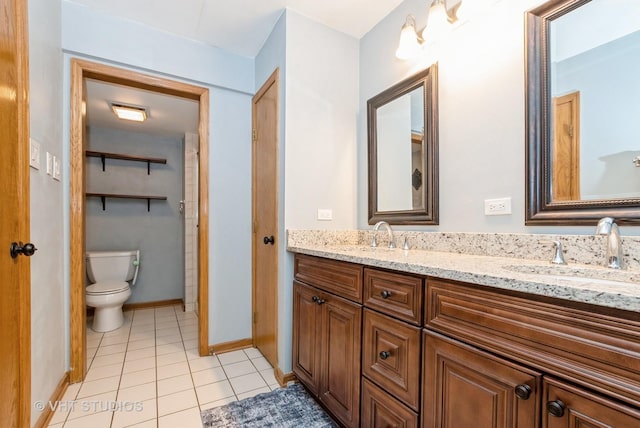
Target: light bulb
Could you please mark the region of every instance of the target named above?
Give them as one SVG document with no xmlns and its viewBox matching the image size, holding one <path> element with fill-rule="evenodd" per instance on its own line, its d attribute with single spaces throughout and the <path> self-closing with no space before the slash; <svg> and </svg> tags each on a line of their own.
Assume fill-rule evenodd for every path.
<svg viewBox="0 0 640 428">
<path fill-rule="evenodd" d="M 441 39 L 449 30 L 450 25 L 448 22 L 448 17 L 444 3 L 442 0 L 436 0 L 430 7 L 426 26 L 421 34 L 425 42 L 436 42 Z"/>
<path fill-rule="evenodd" d="M 411 15 L 406 18 L 407 19 L 401 30 L 399 46 L 396 51 L 396 57 L 404 60 L 409 59 L 418 55 L 420 51 L 420 45 L 415 27 L 415 21 Z"/>
</svg>

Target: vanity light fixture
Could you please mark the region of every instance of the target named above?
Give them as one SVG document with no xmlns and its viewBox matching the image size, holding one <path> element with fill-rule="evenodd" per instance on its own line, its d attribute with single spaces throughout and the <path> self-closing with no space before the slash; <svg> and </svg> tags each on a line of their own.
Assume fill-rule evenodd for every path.
<svg viewBox="0 0 640 428">
<path fill-rule="evenodd" d="M 112 102 L 111 105 L 112 110 L 117 117 L 121 119 L 139 122 L 144 122 L 147 118 L 147 109 L 144 107 L 135 106 Z"/>
<path fill-rule="evenodd" d="M 435 42 L 441 39 L 450 28 L 450 26 L 458 20 L 456 12 L 461 7 L 462 0 L 448 12 L 445 0 L 433 0 L 428 13 L 427 23 L 419 37 L 416 27 L 415 18 L 411 14 L 407 16 L 405 23 L 402 27 L 398 49 L 396 51 L 396 57 L 403 60 L 412 58 L 418 55 L 424 43 Z"/>
</svg>

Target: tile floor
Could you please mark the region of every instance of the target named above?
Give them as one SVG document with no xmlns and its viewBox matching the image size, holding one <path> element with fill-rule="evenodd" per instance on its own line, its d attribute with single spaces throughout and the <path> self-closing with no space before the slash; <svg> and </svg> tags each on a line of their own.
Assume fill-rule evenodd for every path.
<svg viewBox="0 0 640 428">
<path fill-rule="evenodd" d="M 194 313 L 183 313 L 180 306 L 130 311 L 125 313 L 125 323 L 120 329 L 103 334 L 87 329 L 88 356 L 88 373 L 83 383 L 70 385 L 60 403 L 48 427 L 60 428 L 157 427 L 161 428 L 178 426 L 182 428 L 201 427 L 200 411 L 265 392 L 279 387 L 270 365 L 257 349 L 252 348 L 204 357 L 197 356 L 197 319 Z"/>
</svg>

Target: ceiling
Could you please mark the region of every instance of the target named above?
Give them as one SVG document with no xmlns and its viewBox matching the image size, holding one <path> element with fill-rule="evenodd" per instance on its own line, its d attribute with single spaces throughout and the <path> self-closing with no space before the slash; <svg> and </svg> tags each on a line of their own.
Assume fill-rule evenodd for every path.
<svg viewBox="0 0 640 428">
<path fill-rule="evenodd" d="M 119 18 L 127 19 L 224 49 L 235 54 L 247 57 L 256 57 L 284 9 L 288 8 L 334 29 L 359 39 L 404 0 L 133 0 L 67 0 Z M 179 135 L 188 132 L 197 132 L 198 103 L 194 101 L 92 80 L 87 80 L 87 126 L 107 127 L 159 135 Z M 117 119 L 110 109 L 109 101 L 149 107 L 149 119 L 141 124 Z"/>
<path fill-rule="evenodd" d="M 68 0 L 114 16 L 142 23 L 149 26 L 206 43 L 246 57 L 255 57 L 263 45 L 284 9 L 288 8 L 334 29 L 359 39 L 404 0 L 133 0 Z"/>
<path fill-rule="evenodd" d="M 87 103 L 87 125 L 91 127 L 99 127 L 114 128 L 134 132 L 168 136 L 183 136 L 185 132 L 198 133 L 199 105 L 197 101 L 187 99 L 99 81 L 91 79 L 86 79 Z M 110 102 L 126 104 L 147 108 L 148 118 L 145 122 L 134 122 L 118 119 L 112 111 L 110 106 Z"/>
</svg>

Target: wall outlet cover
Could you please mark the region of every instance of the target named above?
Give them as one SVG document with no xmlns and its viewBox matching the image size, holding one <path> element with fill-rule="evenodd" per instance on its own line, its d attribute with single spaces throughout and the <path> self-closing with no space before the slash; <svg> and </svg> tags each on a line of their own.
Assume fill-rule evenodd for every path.
<svg viewBox="0 0 640 428">
<path fill-rule="evenodd" d="M 332 209 L 318 209 L 317 212 L 317 219 L 321 221 L 328 221 L 332 220 Z"/>
<path fill-rule="evenodd" d="M 485 215 L 489 216 L 500 215 L 511 215 L 511 200 L 510 196 L 505 198 L 493 199 L 486 199 L 484 202 L 485 207 L 484 209 Z"/>
</svg>

